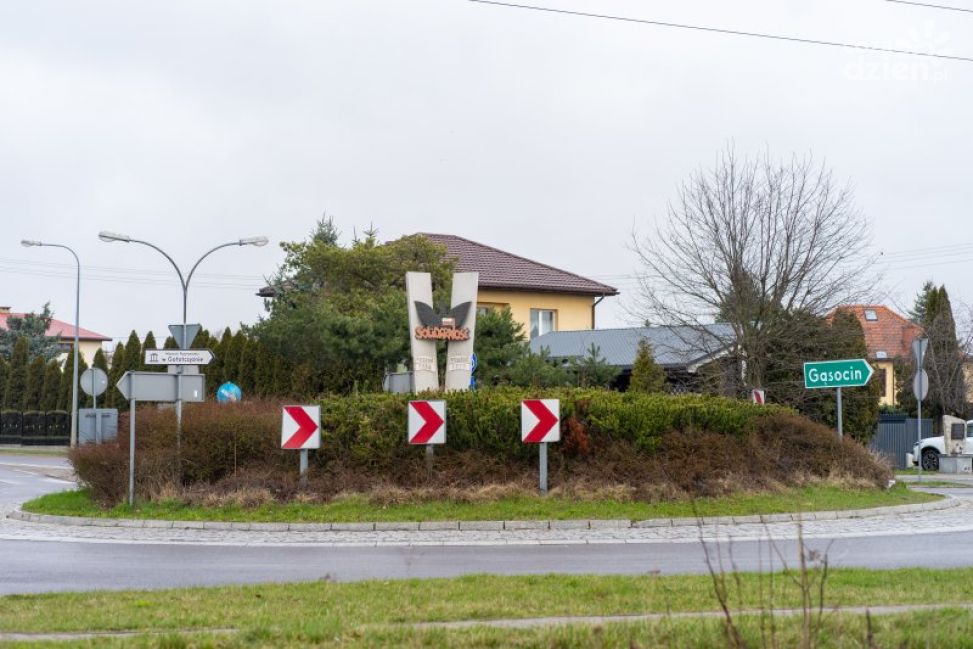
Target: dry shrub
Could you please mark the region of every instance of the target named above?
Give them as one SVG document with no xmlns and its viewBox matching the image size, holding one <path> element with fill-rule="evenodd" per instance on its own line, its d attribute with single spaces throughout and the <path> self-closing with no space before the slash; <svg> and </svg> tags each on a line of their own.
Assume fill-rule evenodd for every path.
<svg viewBox="0 0 973 649">
<path fill-rule="evenodd" d="M 176 498 L 195 504 L 231 504 L 247 508 L 271 502 L 316 502 L 354 495 L 382 505 L 441 500 L 480 502 L 537 493 L 537 448 L 520 448 L 517 455 L 504 455 L 495 449 L 503 445 L 493 441 L 488 449 L 437 447 L 432 471 L 425 464 L 424 448 L 406 446 L 403 434 L 396 434 L 397 458 L 393 464 L 333 449 L 338 442 L 325 436 L 321 451 L 313 453 L 308 485 L 298 482 L 298 453 L 279 449 L 280 406 L 274 402 L 252 402 L 230 406 L 199 404 L 185 410 L 182 471 L 177 473 L 174 412 L 149 406 L 138 411 L 137 486 L 140 496 L 160 500 Z M 851 439 L 838 441 L 833 431 L 794 414 L 777 410 L 753 419 L 742 432 L 726 433 L 693 428 L 695 420 L 659 436 L 649 449 L 640 435 L 622 438 L 608 434 L 576 413 L 566 420 L 571 450 L 563 453 L 556 444 L 550 447 L 549 471 L 552 494 L 577 499 L 654 501 L 720 495 L 743 491 L 771 491 L 811 484 L 829 484 L 847 487 L 884 487 L 891 475 L 888 465 Z M 76 448 L 70 455 L 78 473 L 99 503 L 113 504 L 123 500 L 127 483 L 127 435 L 116 444 Z M 517 428 L 508 433 L 520 445 Z"/>
</svg>

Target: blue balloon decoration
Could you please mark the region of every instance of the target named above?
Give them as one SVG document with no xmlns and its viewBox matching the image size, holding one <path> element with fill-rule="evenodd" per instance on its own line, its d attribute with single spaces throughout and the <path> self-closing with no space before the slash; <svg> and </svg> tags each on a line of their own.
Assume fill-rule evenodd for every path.
<svg viewBox="0 0 973 649">
<path fill-rule="evenodd" d="M 226 382 L 217 389 L 216 398 L 219 403 L 234 403 L 242 400 L 242 391 L 237 385 L 231 382 Z"/>
</svg>

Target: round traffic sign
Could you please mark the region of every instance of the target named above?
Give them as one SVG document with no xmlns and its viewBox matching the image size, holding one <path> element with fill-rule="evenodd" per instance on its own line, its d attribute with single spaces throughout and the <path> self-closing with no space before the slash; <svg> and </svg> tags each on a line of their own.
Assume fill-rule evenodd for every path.
<svg viewBox="0 0 973 649">
<path fill-rule="evenodd" d="M 99 396 L 106 391 L 108 384 L 108 378 L 106 373 L 98 367 L 86 369 L 79 379 L 79 381 L 82 391 L 91 396 Z"/>
<path fill-rule="evenodd" d="M 913 389 L 914 395 L 918 401 L 922 401 L 927 397 L 929 389 L 929 378 L 927 372 L 924 370 L 919 370 L 913 378 Z"/>
</svg>

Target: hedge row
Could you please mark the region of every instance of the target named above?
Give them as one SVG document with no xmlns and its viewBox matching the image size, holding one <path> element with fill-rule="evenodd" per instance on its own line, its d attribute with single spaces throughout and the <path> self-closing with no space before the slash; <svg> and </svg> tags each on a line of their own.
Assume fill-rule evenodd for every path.
<svg viewBox="0 0 973 649">
<path fill-rule="evenodd" d="M 627 441 L 642 451 L 655 452 L 664 433 L 690 431 L 738 435 L 746 432 L 756 418 L 789 411 L 775 406 L 757 406 L 746 402 L 713 396 L 640 394 L 591 389 L 534 390 L 515 388 L 450 393 L 443 396 L 428 395 L 446 401 L 446 447 L 456 451 L 474 450 L 488 453 L 500 459 L 526 459 L 532 450 L 520 440 L 520 403 L 525 398 L 560 398 L 562 439 L 583 434 L 589 447 L 614 440 Z M 379 393 L 344 397 L 331 397 L 320 400 L 324 440 L 322 445 L 329 454 L 356 461 L 386 463 L 401 455 L 405 446 L 407 411 L 410 396 Z"/>
</svg>

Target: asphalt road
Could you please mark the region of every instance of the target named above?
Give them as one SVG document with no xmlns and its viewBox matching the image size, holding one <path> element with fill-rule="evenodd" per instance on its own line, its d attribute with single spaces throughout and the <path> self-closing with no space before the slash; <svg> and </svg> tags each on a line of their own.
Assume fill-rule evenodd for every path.
<svg viewBox="0 0 973 649">
<path fill-rule="evenodd" d="M 381 547 L 280 547 L 165 544 L 0 540 L 0 593 L 146 588 L 331 579 L 341 581 L 379 578 L 446 577 L 472 573 L 520 574 L 545 573 L 666 574 L 707 572 L 706 555 L 700 542 L 573 545 Z M 878 568 L 973 566 L 973 531 L 929 534 L 849 537 L 809 540 L 808 547 L 827 552 L 831 566 Z M 59 459 L 4 455 L 0 450 L 0 504 L 17 503 L 40 494 L 70 487 L 69 483 L 41 475 L 62 464 Z M 712 557 L 719 553 L 726 569 L 766 570 L 772 553 L 766 542 L 738 541 L 716 548 L 708 545 Z M 796 555 L 796 542 L 777 542 L 778 551 L 790 562 Z M 973 496 L 956 489 L 961 498 Z"/>
</svg>

